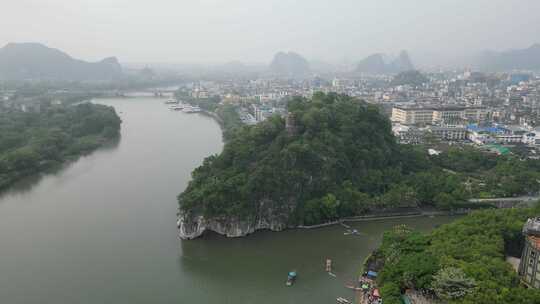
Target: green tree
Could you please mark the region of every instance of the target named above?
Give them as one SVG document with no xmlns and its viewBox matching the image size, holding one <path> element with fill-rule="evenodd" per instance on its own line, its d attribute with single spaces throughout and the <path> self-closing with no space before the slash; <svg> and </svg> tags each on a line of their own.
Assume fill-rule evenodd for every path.
<svg viewBox="0 0 540 304">
<path fill-rule="evenodd" d="M 321 201 L 321 208 L 322 214 L 326 220 L 333 220 L 338 218 L 338 208 L 340 204 L 340 203 L 333 194 L 328 194 L 322 198 Z"/>
<path fill-rule="evenodd" d="M 453 300 L 465 297 L 468 294 L 472 292 L 472 290 L 476 285 L 474 279 L 467 277 L 465 273 L 459 268 L 452 267 L 448 267 L 440 270 L 434 277 L 433 288 L 438 296 L 442 299 L 447 300 Z"/>
<path fill-rule="evenodd" d="M 368 194 L 358 191 L 350 181 L 346 181 L 342 184 L 342 188 L 339 192 L 337 196 L 340 203 L 338 213 L 340 217 L 360 215 L 368 211 L 371 205 L 372 199 Z"/>
<path fill-rule="evenodd" d="M 437 194 L 434 199 L 436 207 L 443 210 L 448 210 L 452 209 L 456 202 L 455 198 L 450 194 L 442 192 L 438 194 Z"/>
<path fill-rule="evenodd" d="M 413 188 L 408 186 L 404 184 L 400 184 L 398 185 L 392 185 L 389 190 L 385 194 L 381 196 L 381 201 L 385 206 L 392 207 L 405 207 L 416 206 L 418 201 L 416 192 Z"/>
<path fill-rule="evenodd" d="M 28 113 L 18 111 L 0 112 L 0 188 L 5 188 L 21 178 L 44 170 L 68 159 L 97 148 L 106 141 L 118 135 L 121 122 L 113 108 L 101 105 L 91 104 L 79 104 L 81 105 L 53 107 L 43 106 L 41 111 Z"/>
<path fill-rule="evenodd" d="M 381 295 L 381 296 L 384 300 L 384 303 L 397 304 L 402 304 L 401 299 L 401 291 L 398 285 L 394 283 L 388 283 L 381 287 L 380 291 Z"/>
</svg>

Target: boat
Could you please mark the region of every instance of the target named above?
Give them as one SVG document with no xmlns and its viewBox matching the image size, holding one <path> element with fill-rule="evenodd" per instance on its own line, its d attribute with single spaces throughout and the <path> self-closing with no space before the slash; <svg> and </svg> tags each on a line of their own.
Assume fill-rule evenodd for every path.
<svg viewBox="0 0 540 304">
<path fill-rule="evenodd" d="M 338 297 L 337 299 L 336 297 L 336 302 L 340 304 L 349 304 L 352 302 L 342 297 Z"/>
<path fill-rule="evenodd" d="M 183 110 L 185 107 L 185 106 L 181 104 L 176 104 L 178 105 L 173 105 L 169 107 L 169 109 L 177 111 Z"/>
<path fill-rule="evenodd" d="M 169 100 L 165 101 L 165 104 L 178 104 L 178 101 L 173 99 L 167 99 Z"/>
<path fill-rule="evenodd" d="M 185 106 L 182 111 L 186 113 L 196 113 L 201 112 L 201 111 L 200 107 L 196 106 Z"/>
<path fill-rule="evenodd" d="M 351 289 L 357 291 L 361 291 L 364 290 L 360 287 L 356 287 L 352 285 L 345 285 L 346 288 Z"/>
<path fill-rule="evenodd" d="M 190 105 L 185 105 L 182 110 L 182 112 L 189 113 L 191 112 L 192 108 L 192 106 Z"/>
<path fill-rule="evenodd" d="M 348 230 L 345 230 L 347 231 L 342 234 L 345 235 L 358 235 L 360 234 L 358 230 L 354 229 L 350 230 L 349 228 Z"/>
<path fill-rule="evenodd" d="M 292 286 L 296 280 L 297 274 L 295 271 L 290 271 L 292 272 L 289 272 L 287 277 L 286 286 Z"/>
</svg>

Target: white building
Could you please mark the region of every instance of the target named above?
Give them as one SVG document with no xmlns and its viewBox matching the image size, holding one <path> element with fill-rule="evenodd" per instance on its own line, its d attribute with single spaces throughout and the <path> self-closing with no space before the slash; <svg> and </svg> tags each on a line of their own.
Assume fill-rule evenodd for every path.
<svg viewBox="0 0 540 304">
<path fill-rule="evenodd" d="M 434 135 L 439 138 L 443 140 L 455 141 L 459 141 L 467 139 L 467 130 L 465 127 L 461 126 L 433 126 L 428 128 L 429 131 Z"/>
<path fill-rule="evenodd" d="M 482 107 L 451 107 L 447 106 L 443 107 L 435 106 L 426 107 L 422 106 L 394 106 L 392 112 L 391 121 L 403 124 L 425 124 L 448 123 L 453 123 L 458 121 L 481 122 L 486 121 L 489 117 L 489 109 Z"/>
</svg>

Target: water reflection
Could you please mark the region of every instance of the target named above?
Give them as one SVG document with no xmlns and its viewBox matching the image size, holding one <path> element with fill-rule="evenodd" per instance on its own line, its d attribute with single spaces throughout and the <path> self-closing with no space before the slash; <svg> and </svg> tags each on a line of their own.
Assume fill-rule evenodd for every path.
<svg viewBox="0 0 540 304">
<path fill-rule="evenodd" d="M 357 237 L 345 236 L 341 226 L 312 231 L 292 230 L 279 233 L 259 232 L 243 239 L 229 239 L 209 233 L 204 239 L 185 242 L 178 241 L 175 216 L 178 206 L 175 198 L 188 184 L 192 170 L 201 164 L 204 157 L 222 151 L 220 128 L 210 118 L 171 111 L 159 99 L 103 99 L 96 102 L 113 105 L 123 117 L 121 145 L 113 143 L 73 163 L 65 164 L 65 169 L 46 174 L 46 178 L 33 177 L 19 183 L 17 197 L 3 198 L 0 204 L 0 298 L 2 303 L 48 304 L 67 303 L 93 304 L 98 303 L 230 303 L 239 304 L 334 303 L 337 296 L 348 296 L 342 281 L 354 277 L 365 256 L 378 245 L 383 231 L 398 223 L 404 223 L 420 229 L 429 229 L 435 224 L 450 221 L 444 218 L 420 218 L 353 224 L 363 234 Z M 299 271 L 299 279 L 293 288 L 285 287 L 286 274 L 291 268 Z M 324 260 L 327 256 L 334 260 L 337 279 L 324 272 Z"/>
<path fill-rule="evenodd" d="M 0 190 L 0 203 L 5 197 L 20 195 L 29 192 L 45 178 L 48 177 L 58 177 L 82 158 L 91 156 L 94 153 L 109 153 L 117 149 L 121 140 L 121 136 L 118 137 L 109 141 L 102 146 L 92 152 L 86 153 L 80 156 L 54 166 L 42 172 L 25 177 L 17 181 L 7 188 L 3 190 Z"/>
</svg>

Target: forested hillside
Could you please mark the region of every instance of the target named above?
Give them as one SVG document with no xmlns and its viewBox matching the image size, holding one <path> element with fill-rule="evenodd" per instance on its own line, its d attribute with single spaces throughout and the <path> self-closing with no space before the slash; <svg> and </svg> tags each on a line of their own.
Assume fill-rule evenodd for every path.
<svg viewBox="0 0 540 304">
<path fill-rule="evenodd" d="M 449 303 L 485 304 L 522 303 L 540 303 L 540 289 L 527 289 L 520 285 L 518 275 L 505 260 L 505 254 L 514 254 L 519 256 L 523 242 L 521 230 L 527 218 L 538 216 L 540 208 L 530 209 L 490 210 L 474 213 L 464 218 L 443 226 L 428 234 L 417 233 L 404 226 L 395 227 L 392 231 L 385 233 L 382 246 L 376 254 L 384 266 L 378 278 L 385 304 L 401 304 L 400 294 L 407 289 L 421 290 Z"/>
<path fill-rule="evenodd" d="M 517 158 L 490 155 L 468 148 L 453 148 L 437 156 L 428 156 L 426 147 L 418 146 L 398 145 L 392 135 L 390 123 L 375 107 L 347 96 L 317 93 L 312 100 L 297 97 L 287 105 L 295 124 L 287 131 L 285 119 L 276 116 L 259 125 L 243 127 L 230 136 L 221 154 L 209 157 L 193 173 L 193 179 L 184 193 L 178 197 L 183 214 L 202 215 L 205 219 L 235 217 L 251 221 L 270 208 L 288 214 L 289 225 L 310 225 L 362 214 L 374 210 L 430 205 L 443 209 L 467 207 L 467 199 L 473 197 L 511 196 L 538 192 L 540 173 L 540 161 L 522 161 Z"/>
<path fill-rule="evenodd" d="M 21 178 L 39 172 L 77 156 L 95 149 L 107 141 L 118 136 L 120 127 L 121 121 L 112 107 L 87 103 L 72 106 L 50 107 L 37 113 L 29 113 L 18 111 L 0 112 L 0 189 L 9 185 Z"/>
</svg>

